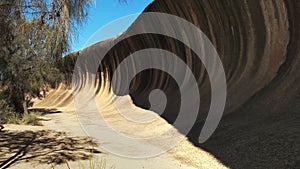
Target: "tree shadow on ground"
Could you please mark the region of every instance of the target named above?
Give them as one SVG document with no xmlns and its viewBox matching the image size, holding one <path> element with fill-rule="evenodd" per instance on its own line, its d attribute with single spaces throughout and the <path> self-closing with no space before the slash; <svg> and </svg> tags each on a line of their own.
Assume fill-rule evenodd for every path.
<svg viewBox="0 0 300 169">
<path fill-rule="evenodd" d="M 71 137 L 66 135 L 66 133 L 49 130 L 41 130 L 39 131 L 4 131 L 0 132 L 0 168 L 2 169 L 7 168 L 20 162 L 26 162 L 44 164 L 48 164 L 57 165 L 65 163 L 69 161 L 86 160 L 90 158 L 93 153 L 102 153 L 94 147 L 98 145 L 92 138 L 88 137 Z"/>
<path fill-rule="evenodd" d="M 62 111 L 60 111 L 57 109 L 53 109 L 39 108 L 29 108 L 29 111 L 32 112 L 39 112 L 43 114 L 44 115 L 49 114 L 62 113 Z"/>
</svg>

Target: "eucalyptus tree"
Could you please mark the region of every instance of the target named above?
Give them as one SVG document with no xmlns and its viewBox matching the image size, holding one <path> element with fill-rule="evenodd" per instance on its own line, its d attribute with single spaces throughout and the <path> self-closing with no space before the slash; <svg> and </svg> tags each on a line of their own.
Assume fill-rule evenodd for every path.
<svg viewBox="0 0 300 169">
<path fill-rule="evenodd" d="M 93 4 L 93 0 L 0 0 L 0 78 L 2 85 L 2 91 L 7 91 L 7 96 L 3 98 L 16 112 L 23 113 L 28 113 L 27 108 L 32 98 L 39 95 L 41 88 L 47 84 L 53 85 L 61 80 L 61 75 L 56 65 L 61 59 L 63 54 L 68 52 L 72 43 L 77 37 L 77 31 L 85 22 L 87 18 L 88 10 Z"/>
</svg>

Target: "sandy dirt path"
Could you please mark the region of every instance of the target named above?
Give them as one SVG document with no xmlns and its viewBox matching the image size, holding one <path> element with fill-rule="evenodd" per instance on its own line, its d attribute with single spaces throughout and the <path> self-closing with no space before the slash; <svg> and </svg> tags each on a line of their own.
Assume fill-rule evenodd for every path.
<svg viewBox="0 0 300 169">
<path fill-rule="evenodd" d="M 172 149 L 160 155 L 151 158 L 135 159 L 117 156 L 96 146 L 97 154 L 93 152 L 93 161 L 83 157 L 74 158 L 68 157 L 77 154 L 84 154 L 86 150 L 89 150 L 91 146 L 86 141 L 86 134 L 82 128 L 78 118 L 77 114 L 74 110 L 74 104 L 72 99 L 70 99 L 70 91 L 65 91 L 58 89 L 58 90 L 50 92 L 48 97 L 44 100 L 36 103 L 35 108 L 48 111 L 48 114 L 42 117 L 48 120 L 42 122 L 43 126 L 32 126 L 10 125 L 6 125 L 5 131 L 9 132 L 34 131 L 32 132 L 49 131 L 49 133 L 42 136 L 37 136 L 37 140 L 47 136 L 54 135 L 54 139 L 48 141 L 57 142 L 58 146 L 63 142 L 62 147 L 66 147 L 69 141 L 63 141 L 66 137 L 72 141 L 69 146 L 73 148 L 58 149 L 59 154 L 53 154 L 56 158 L 63 157 L 65 161 L 61 164 L 54 160 L 55 164 L 32 158 L 26 159 L 26 154 L 8 168 L 18 168 L 22 169 L 31 168 L 80 168 L 79 165 L 84 165 L 81 168 L 89 168 L 90 162 L 95 163 L 100 163 L 101 159 L 107 163 L 106 168 L 112 167 L 118 169 L 174 169 L 178 168 L 187 169 L 216 168 L 226 168 L 215 158 L 210 154 L 199 148 L 194 146 L 185 138 Z M 154 118 L 154 113 L 135 107 L 131 102 L 128 96 L 119 98 L 102 97 L 102 103 L 103 111 L 103 115 L 110 124 L 112 126 L 121 133 L 126 134 L 130 134 L 136 136 L 146 136 L 158 133 L 171 127 L 167 122 L 158 116 L 153 125 L 141 127 L 123 120 L 117 111 L 127 111 L 135 109 L 135 112 L 140 112 L 148 114 Z M 112 106 L 108 106 L 109 100 L 104 101 L 103 98 L 109 98 L 122 108 L 117 109 Z M 124 144 L 119 140 L 109 139 L 113 141 L 104 143 L 113 146 L 119 144 Z M 135 146 L 129 147 L 131 151 L 139 151 L 138 146 L 146 143 L 142 142 Z M 103 138 L 107 140 L 110 133 L 103 128 L 104 133 Z M 48 148 L 51 143 L 47 142 L 45 147 L 40 148 L 40 152 Z M 65 136 L 59 136 L 52 133 L 65 133 Z M 147 132 L 144 131 L 152 128 L 151 131 Z M 50 151 L 44 155 L 54 153 Z M 30 145 L 27 151 L 31 152 Z M 74 144 L 79 144 L 75 152 L 74 151 L 77 145 Z M 98 140 L 97 144 L 104 144 L 100 142 Z M 178 132 L 174 135 L 181 135 Z M 33 150 L 30 154 L 35 154 Z M 43 154 L 39 157 L 42 159 Z M 155 129 L 152 129 L 154 124 Z M 123 130 L 125 125 L 126 130 Z M 33 144 L 39 144 L 39 142 Z M 124 147 L 126 150 L 128 147 Z"/>
</svg>

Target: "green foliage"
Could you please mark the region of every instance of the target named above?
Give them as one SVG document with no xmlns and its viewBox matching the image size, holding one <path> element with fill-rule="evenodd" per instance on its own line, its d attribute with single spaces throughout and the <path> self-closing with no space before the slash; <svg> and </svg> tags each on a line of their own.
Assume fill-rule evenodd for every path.
<svg viewBox="0 0 300 169">
<path fill-rule="evenodd" d="M 9 105 L 6 100 L 6 99 L 8 96 L 9 95 L 8 90 L 4 90 L 0 92 L 0 124 L 6 123 L 10 121 L 13 121 L 17 118 L 15 113 L 13 113 L 13 108 L 9 106 Z"/>
<path fill-rule="evenodd" d="M 82 25 L 87 15 L 87 9 L 92 4 L 91 0 L 33 0 L 29 1 L 25 0 L 0 0 L 0 77 L 1 85 L 7 88 L 9 95 L 5 99 L 8 105 L 14 108 L 14 111 L 22 113 L 27 111 L 27 108 L 30 104 L 32 98 L 40 95 L 40 90 L 46 85 L 50 84 L 52 87 L 58 84 L 63 78 L 61 73 L 57 67 L 57 63 L 61 60 L 63 54 L 69 50 L 72 42 L 76 37 L 75 33 L 78 27 Z"/>
<path fill-rule="evenodd" d="M 19 114 L 12 112 L 7 112 L 6 116 L 7 120 L 7 122 L 5 123 L 12 124 L 20 124 L 20 119 L 21 119 Z"/>
<path fill-rule="evenodd" d="M 22 115 L 22 119 L 20 121 L 21 124 L 30 125 L 39 126 L 43 124 L 40 123 L 40 119 L 39 117 L 43 114 L 39 113 L 27 113 L 29 114 L 24 114 Z"/>
<path fill-rule="evenodd" d="M 3 124 L 18 124 L 31 125 L 38 126 L 43 125 L 40 122 L 40 116 L 43 114 L 39 113 L 31 113 L 19 115 L 21 114 L 17 113 L 16 113 L 12 111 L 8 110 L 9 111 L 1 111 L 0 114 L 0 123 Z"/>
<path fill-rule="evenodd" d="M 20 118 L 18 114 L 17 114 L 12 111 L 12 107 L 11 109 L 7 104 L 5 100 L 0 100 L 0 124 L 8 123 L 12 123 L 17 124 Z"/>
<path fill-rule="evenodd" d="M 82 26 L 85 22 L 88 14 L 88 9 L 93 5 L 93 0 L 29 0 L 0 0 L 0 8 L 5 10 L 9 10 L 13 15 L 20 17 L 28 21 L 37 20 L 39 23 L 39 25 L 47 25 L 59 36 L 54 36 L 53 39 L 55 39 L 62 45 L 68 45 L 61 48 L 57 48 L 56 50 L 61 52 L 69 48 L 66 48 L 72 40 L 77 37 L 76 34 L 78 27 Z"/>
<path fill-rule="evenodd" d="M 76 61 L 79 55 L 79 52 L 74 52 L 72 53 L 71 53 L 62 58 L 61 59 L 58 63 L 59 64 L 57 64 L 60 71 L 64 76 L 65 83 L 68 85 L 71 83 L 72 79 L 72 78 L 74 67 L 76 63 Z"/>
</svg>

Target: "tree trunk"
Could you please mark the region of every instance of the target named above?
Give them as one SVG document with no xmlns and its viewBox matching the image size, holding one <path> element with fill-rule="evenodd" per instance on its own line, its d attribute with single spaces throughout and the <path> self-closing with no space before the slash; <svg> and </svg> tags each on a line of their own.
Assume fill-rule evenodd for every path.
<svg viewBox="0 0 300 169">
<path fill-rule="evenodd" d="M 24 114 L 28 114 L 28 109 L 26 100 L 24 101 L 23 102 L 23 106 Z"/>
</svg>

